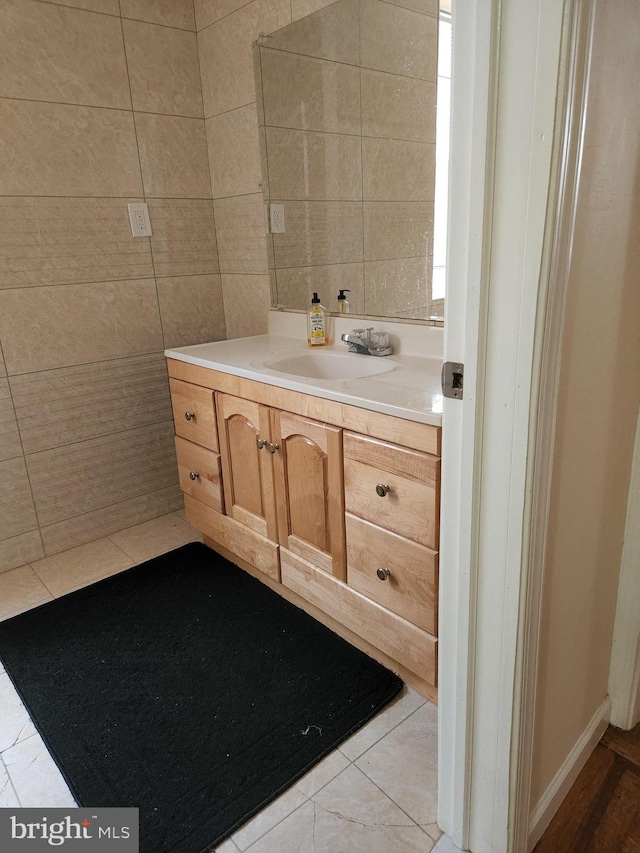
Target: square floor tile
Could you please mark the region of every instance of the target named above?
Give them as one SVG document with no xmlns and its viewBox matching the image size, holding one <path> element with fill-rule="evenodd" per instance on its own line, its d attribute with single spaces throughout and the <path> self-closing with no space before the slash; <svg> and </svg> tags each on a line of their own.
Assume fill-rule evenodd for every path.
<svg viewBox="0 0 640 853">
<path fill-rule="evenodd" d="M 437 707 L 427 702 L 384 737 L 355 762 L 356 766 L 383 791 L 418 824 L 427 827 L 437 823 Z"/>
<path fill-rule="evenodd" d="M 10 617 L 53 599 L 51 594 L 36 575 L 30 566 L 23 566 L 0 574 L 0 620 Z"/>
<path fill-rule="evenodd" d="M 172 513 L 149 521 L 121 531 L 110 536 L 111 541 L 124 551 L 134 562 L 139 563 L 150 559 L 161 554 L 175 549 L 189 542 L 202 540 L 202 535 L 174 513 Z"/>
<path fill-rule="evenodd" d="M 349 760 L 338 750 L 334 750 L 300 779 L 296 782 L 294 787 L 306 796 L 311 797 L 340 773 L 350 764 Z"/>
<path fill-rule="evenodd" d="M 132 560 L 110 540 L 105 538 L 54 555 L 32 563 L 32 567 L 45 586 L 49 589 L 53 596 L 58 597 L 107 577 L 132 566 Z"/>
</svg>

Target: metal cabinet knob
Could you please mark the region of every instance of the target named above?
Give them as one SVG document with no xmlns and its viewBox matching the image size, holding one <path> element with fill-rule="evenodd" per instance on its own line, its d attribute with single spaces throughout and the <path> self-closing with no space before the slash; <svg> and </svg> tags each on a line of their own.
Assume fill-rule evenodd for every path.
<svg viewBox="0 0 640 853">
<path fill-rule="evenodd" d="M 376 491 L 377 495 L 381 497 L 385 497 L 391 490 L 389 486 L 385 484 L 376 484 Z"/>
<path fill-rule="evenodd" d="M 378 578 L 382 581 L 386 581 L 390 576 L 390 571 L 387 567 L 378 568 L 376 573 Z"/>
<path fill-rule="evenodd" d="M 266 439 L 258 437 L 256 441 L 258 449 L 263 449 L 267 444 L 268 443 Z"/>
<path fill-rule="evenodd" d="M 267 446 L 268 451 L 273 454 L 278 450 L 280 449 L 280 448 L 279 444 L 275 443 L 269 443 Z"/>
<path fill-rule="evenodd" d="M 195 413 L 187 411 L 184 416 L 187 421 L 190 421 L 195 418 Z"/>
<path fill-rule="evenodd" d="M 200 476 L 198 472 L 192 471 L 190 471 L 189 475 L 191 480 L 194 481 L 198 479 L 199 479 Z"/>
</svg>

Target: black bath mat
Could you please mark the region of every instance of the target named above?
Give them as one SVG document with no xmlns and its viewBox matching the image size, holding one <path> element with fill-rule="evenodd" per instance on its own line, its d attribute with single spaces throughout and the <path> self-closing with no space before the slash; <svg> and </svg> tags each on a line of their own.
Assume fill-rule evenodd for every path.
<svg viewBox="0 0 640 853">
<path fill-rule="evenodd" d="M 194 543 L 0 623 L 0 657 L 78 802 L 83 806 L 140 808 L 140 853 L 199 853 L 210 850 L 370 718 L 401 689 L 401 680 L 250 576 L 201 544 Z"/>
</svg>

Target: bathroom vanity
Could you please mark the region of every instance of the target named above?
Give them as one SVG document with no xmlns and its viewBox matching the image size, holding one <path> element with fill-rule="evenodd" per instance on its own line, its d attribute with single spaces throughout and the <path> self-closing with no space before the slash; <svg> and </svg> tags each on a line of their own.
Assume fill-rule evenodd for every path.
<svg viewBox="0 0 640 853">
<path fill-rule="evenodd" d="M 167 350 L 180 481 L 189 522 L 204 534 L 205 542 L 396 672 L 432 700 L 437 698 L 438 560 L 441 424 L 440 419 L 439 359 L 402 355 L 379 359 L 349 353 L 339 345 L 311 352 L 304 341 L 271 335 Z"/>
</svg>

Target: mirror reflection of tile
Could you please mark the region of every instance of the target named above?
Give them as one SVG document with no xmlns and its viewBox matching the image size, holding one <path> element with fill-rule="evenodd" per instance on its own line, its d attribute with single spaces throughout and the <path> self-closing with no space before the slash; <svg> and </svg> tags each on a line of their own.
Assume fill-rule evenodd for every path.
<svg viewBox="0 0 640 853">
<path fill-rule="evenodd" d="M 439 161 L 440 185 L 445 187 L 444 228 L 440 228 L 439 268 L 434 276 L 434 206 L 436 178 L 436 104 L 438 93 L 438 47 L 439 13 L 437 0 L 407 0 L 400 6 L 377 0 L 340 0 L 271 34 L 261 36 L 253 47 L 264 202 L 284 205 L 285 232 L 267 235 L 272 306 L 305 310 L 315 290 L 329 311 L 337 311 L 338 290 L 348 288 L 351 314 L 427 320 L 443 317 L 444 241 L 446 237 L 446 162 Z"/>
</svg>

